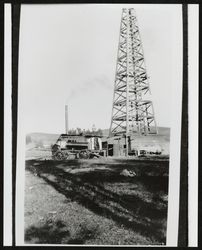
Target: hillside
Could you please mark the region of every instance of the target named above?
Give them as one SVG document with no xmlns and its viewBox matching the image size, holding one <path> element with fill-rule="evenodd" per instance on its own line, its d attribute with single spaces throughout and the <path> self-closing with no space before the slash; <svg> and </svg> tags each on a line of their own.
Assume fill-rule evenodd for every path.
<svg viewBox="0 0 202 250">
<path fill-rule="evenodd" d="M 59 136 L 59 134 L 40 133 L 36 133 L 38 132 L 34 133 L 27 134 L 26 139 L 26 143 L 27 149 L 33 148 L 36 147 L 49 147 L 53 144 L 55 143 Z M 164 127 L 158 127 L 158 135 L 164 137 L 166 141 L 169 141 L 170 133 L 170 128 Z M 105 137 L 107 137 L 109 133 L 109 129 L 104 129 L 102 130 L 104 138 Z"/>
<path fill-rule="evenodd" d="M 158 135 L 164 136 L 168 136 L 169 138 L 170 134 L 170 128 L 166 127 L 158 127 Z M 109 129 L 103 129 L 102 132 L 103 132 L 103 136 L 108 136 L 109 134 Z"/>
<path fill-rule="evenodd" d="M 59 134 L 55 134 L 41 133 L 29 133 L 31 134 L 27 134 L 26 139 L 26 145 L 27 149 L 35 147 L 40 147 L 42 146 L 49 147 L 53 144 L 55 143 L 59 136 Z"/>
</svg>

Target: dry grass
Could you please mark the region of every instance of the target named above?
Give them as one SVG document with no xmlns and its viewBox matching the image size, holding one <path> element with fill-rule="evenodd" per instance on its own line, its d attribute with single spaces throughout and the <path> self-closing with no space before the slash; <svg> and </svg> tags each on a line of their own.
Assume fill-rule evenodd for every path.
<svg viewBox="0 0 202 250">
<path fill-rule="evenodd" d="M 25 214 L 25 243 L 60 244 L 114 245 L 144 245 L 165 244 L 167 209 L 168 161 L 152 161 L 116 160 L 74 160 L 62 162 L 31 160 L 26 162 Z M 136 176 L 131 178 L 119 175 L 124 168 L 131 169 L 136 172 Z"/>
</svg>

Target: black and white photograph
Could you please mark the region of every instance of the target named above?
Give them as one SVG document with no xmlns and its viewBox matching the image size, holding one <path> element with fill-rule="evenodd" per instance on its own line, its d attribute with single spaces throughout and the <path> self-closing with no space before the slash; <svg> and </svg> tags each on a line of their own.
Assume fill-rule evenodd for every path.
<svg viewBox="0 0 202 250">
<path fill-rule="evenodd" d="M 183 78 L 183 20 L 182 5 L 178 4 L 21 4 L 19 23 L 17 115 L 16 192 L 15 229 L 16 244 L 26 246 L 69 245 L 100 246 L 166 246 L 172 243 L 172 233 L 177 240 L 179 214 L 173 210 L 179 207 L 181 124 Z"/>
</svg>

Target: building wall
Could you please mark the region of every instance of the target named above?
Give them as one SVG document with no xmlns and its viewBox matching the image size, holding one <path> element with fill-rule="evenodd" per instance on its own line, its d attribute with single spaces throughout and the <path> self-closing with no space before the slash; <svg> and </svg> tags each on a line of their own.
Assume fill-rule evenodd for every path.
<svg viewBox="0 0 202 250">
<path fill-rule="evenodd" d="M 126 152 L 126 149 L 124 148 L 124 144 L 119 143 L 121 144 L 119 144 L 117 143 L 113 145 L 113 156 L 125 156 Z"/>
<path fill-rule="evenodd" d="M 168 136 L 160 135 L 151 135 L 143 136 L 133 135 L 135 136 L 131 136 L 131 150 L 137 150 L 139 153 L 141 149 L 150 152 L 161 152 L 162 155 L 169 155 L 170 151 L 170 142 Z M 124 146 L 126 142 L 125 137 L 118 139 L 116 137 L 112 137 L 106 140 L 108 144 L 113 144 L 113 155 L 116 156 L 120 156 L 125 155 L 125 150 L 126 150 Z"/>
<path fill-rule="evenodd" d="M 167 137 L 159 135 L 148 135 L 146 136 L 133 136 L 131 139 L 131 149 L 134 150 L 136 149 L 141 150 L 139 149 L 146 150 L 154 152 L 152 151 L 161 151 L 161 154 L 165 155 L 169 155 L 170 151 L 169 145 L 170 147 L 170 143 L 167 139 Z"/>
</svg>

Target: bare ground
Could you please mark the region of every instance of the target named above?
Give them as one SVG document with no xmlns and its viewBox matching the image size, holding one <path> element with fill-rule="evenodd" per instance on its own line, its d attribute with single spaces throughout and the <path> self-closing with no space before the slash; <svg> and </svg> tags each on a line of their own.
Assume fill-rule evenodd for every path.
<svg viewBox="0 0 202 250">
<path fill-rule="evenodd" d="M 99 245 L 161 245 L 166 243 L 167 206 L 168 176 L 168 161 L 162 160 L 154 161 L 150 160 L 127 160 L 121 159 L 93 160 L 70 160 L 65 162 L 43 161 L 35 159 L 26 161 L 25 212 L 25 243 L 44 244 L 76 244 Z M 137 175 L 133 177 L 128 177 L 120 175 L 123 169 L 132 170 Z"/>
</svg>

